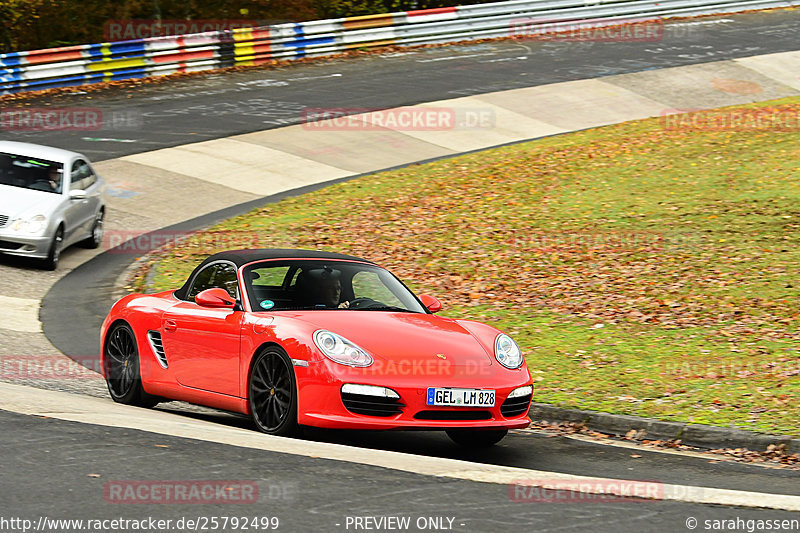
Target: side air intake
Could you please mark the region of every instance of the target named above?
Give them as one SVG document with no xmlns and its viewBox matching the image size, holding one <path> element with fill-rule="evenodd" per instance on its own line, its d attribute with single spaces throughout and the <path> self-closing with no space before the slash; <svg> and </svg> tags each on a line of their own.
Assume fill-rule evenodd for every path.
<svg viewBox="0 0 800 533">
<path fill-rule="evenodd" d="M 161 333 L 157 331 L 148 331 L 148 339 L 151 347 L 159 363 L 164 369 L 168 368 L 168 363 L 164 349 L 162 341 Z"/>
</svg>

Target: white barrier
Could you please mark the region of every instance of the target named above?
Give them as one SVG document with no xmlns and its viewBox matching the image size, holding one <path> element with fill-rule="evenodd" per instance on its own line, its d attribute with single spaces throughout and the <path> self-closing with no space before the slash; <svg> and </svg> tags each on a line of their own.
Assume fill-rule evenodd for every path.
<svg viewBox="0 0 800 533">
<path fill-rule="evenodd" d="M 333 54 L 349 50 L 394 45 L 404 46 L 519 36 L 535 36 L 544 32 L 568 31 L 582 21 L 596 27 L 624 24 L 651 19 L 723 13 L 800 5 L 800 0 L 755 0 L 735 1 L 713 0 L 584 0 L 514 0 L 505 2 L 403 12 L 208 32 L 174 37 L 161 37 L 0 54 L 0 94 L 193 71 L 264 64 L 272 61 Z"/>
</svg>

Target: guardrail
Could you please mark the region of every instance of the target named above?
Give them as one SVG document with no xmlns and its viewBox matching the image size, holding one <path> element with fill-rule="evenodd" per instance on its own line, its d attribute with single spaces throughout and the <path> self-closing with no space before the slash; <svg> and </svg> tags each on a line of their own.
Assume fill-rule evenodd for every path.
<svg viewBox="0 0 800 533">
<path fill-rule="evenodd" d="M 541 27 L 550 33 L 588 19 L 596 26 L 621 24 L 625 21 L 725 13 L 800 5 L 800 0 L 596 0 L 513 0 L 505 2 L 403 12 L 218 31 L 171 37 L 161 37 L 0 54 L 0 94 L 128 79 L 240 66 L 260 65 L 272 61 L 334 54 L 349 50 L 394 45 L 406 46 L 505 37 L 534 33 Z"/>
</svg>

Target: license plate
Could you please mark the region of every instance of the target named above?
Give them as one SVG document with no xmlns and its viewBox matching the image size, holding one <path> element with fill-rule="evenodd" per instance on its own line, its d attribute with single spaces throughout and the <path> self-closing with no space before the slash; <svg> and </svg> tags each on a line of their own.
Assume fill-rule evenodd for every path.
<svg viewBox="0 0 800 533">
<path fill-rule="evenodd" d="M 480 407 L 494 407 L 495 403 L 495 390 L 470 389 L 448 388 L 428 388 L 427 395 L 427 405 L 434 406 Z"/>
</svg>

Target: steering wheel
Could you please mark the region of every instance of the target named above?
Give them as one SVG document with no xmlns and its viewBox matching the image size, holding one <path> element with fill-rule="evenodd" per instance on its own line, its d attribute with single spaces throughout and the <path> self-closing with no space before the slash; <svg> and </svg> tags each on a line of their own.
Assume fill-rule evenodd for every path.
<svg viewBox="0 0 800 533">
<path fill-rule="evenodd" d="M 38 179 L 29 185 L 29 189 L 45 191 L 52 191 L 53 189 L 48 180 Z"/>
<path fill-rule="evenodd" d="M 370 298 L 362 297 L 353 299 L 349 303 L 349 309 L 364 309 L 372 307 L 383 307 L 384 304 Z"/>
</svg>

